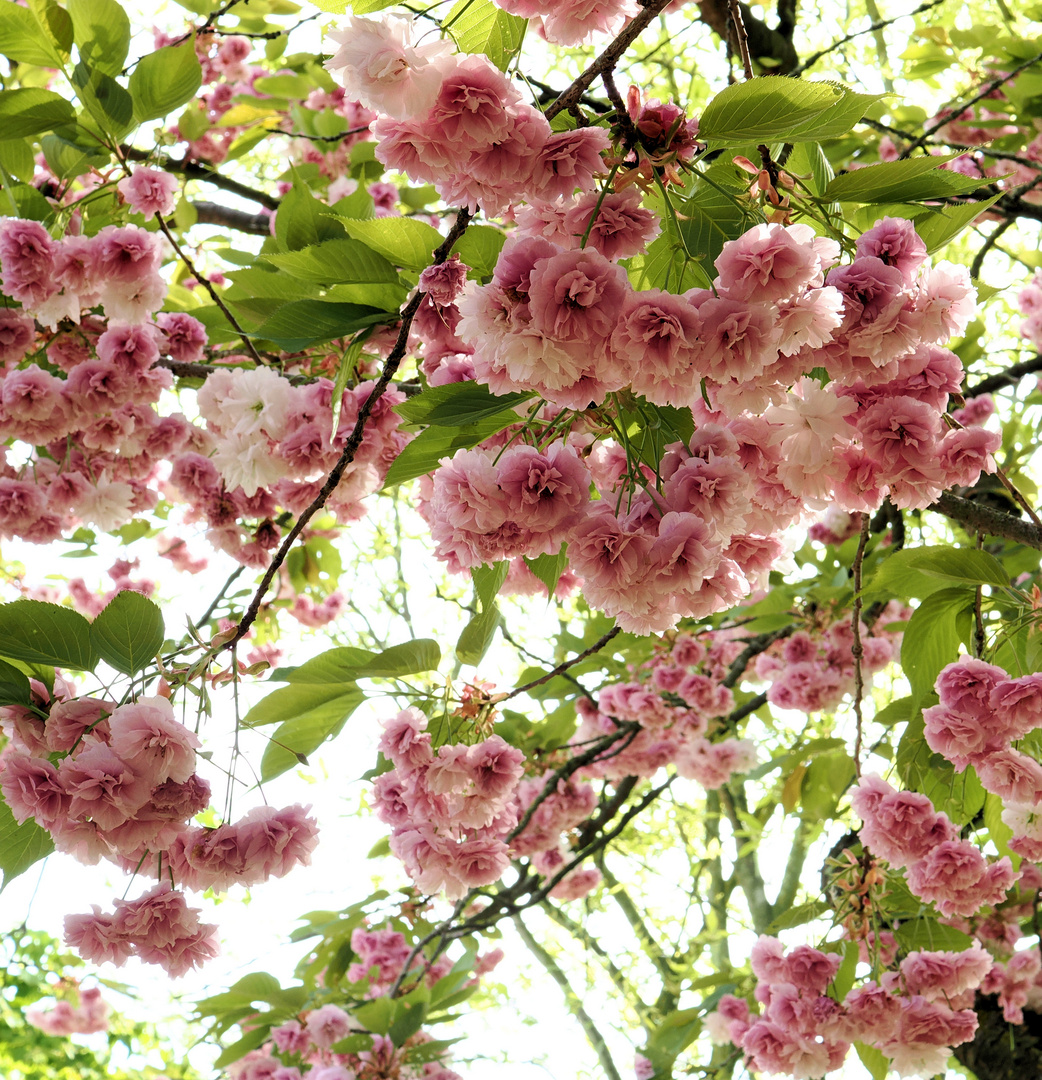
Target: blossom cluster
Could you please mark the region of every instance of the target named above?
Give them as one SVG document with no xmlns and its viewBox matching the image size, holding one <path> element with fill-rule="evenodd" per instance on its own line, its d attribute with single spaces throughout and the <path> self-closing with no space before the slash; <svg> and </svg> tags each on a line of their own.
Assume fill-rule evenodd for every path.
<svg viewBox="0 0 1042 1080">
<path fill-rule="evenodd" d="M 142 698 L 122 706 L 100 699 L 78 697 L 57 678 L 53 695 L 34 680 L 35 705 L 0 708 L 0 722 L 9 740 L 0 754 L 0 790 L 17 823 L 33 819 L 50 834 L 57 849 L 92 864 L 104 857 L 130 872 L 147 872 L 146 860 L 154 856 L 157 877 L 174 879 L 183 888 L 223 891 L 233 884 L 253 885 L 288 873 L 296 864 L 307 863 L 317 842 L 317 825 L 302 806 L 253 808 L 240 821 L 211 828 L 191 826 L 190 819 L 209 805 L 210 785 L 195 772 L 198 737 L 175 718 L 171 703 L 164 697 Z M 140 910 L 117 901 L 116 915 L 76 915 L 67 922 L 67 940 L 92 959 L 111 959 L 120 964 L 132 954 L 178 975 L 213 954 L 212 928 L 201 929 L 195 911 L 186 907 L 181 893 L 153 892 Z M 147 933 L 139 929 L 145 916 L 158 926 L 166 924 L 163 948 L 151 948 Z"/>
<path fill-rule="evenodd" d="M 852 652 L 853 630 L 849 618 L 826 626 L 800 630 L 783 640 L 774 643 L 755 659 L 754 669 L 757 676 L 770 682 L 767 692 L 768 702 L 779 707 L 809 713 L 833 710 L 855 687 L 855 666 Z M 901 635 L 898 631 L 888 629 L 889 624 L 905 620 L 909 614 L 897 601 L 891 601 L 869 628 L 863 622 L 858 626 L 862 650 L 861 669 L 863 674 L 870 674 L 881 670 L 898 658 Z"/>
<path fill-rule="evenodd" d="M 1042 858 L 1042 766 L 1032 757 L 1012 745 L 1042 726 L 1042 675 L 1033 674 L 1011 679 L 1003 668 L 967 656 L 941 670 L 936 682 L 939 704 L 924 710 L 925 736 L 929 747 L 949 760 L 961 772 L 972 765 L 985 789 L 999 797 L 1003 802 L 1002 820 L 1014 831 L 1009 847 L 1034 862 Z"/>
<path fill-rule="evenodd" d="M 25 1011 L 25 1021 L 49 1035 L 60 1036 L 72 1034 L 91 1034 L 109 1030 L 109 1007 L 102 997 L 98 987 L 77 990 L 78 1004 L 74 1005 L 72 1001 L 65 998 L 60 999 L 49 1009 L 32 1008 Z"/>
<path fill-rule="evenodd" d="M 980 987 L 992 968 L 992 957 L 978 944 L 962 952 L 918 951 L 907 954 L 898 971 L 884 972 L 879 982 L 869 981 L 848 991 L 842 1001 L 826 993 L 838 970 L 843 956 L 802 945 L 786 953 L 778 939 L 762 935 L 751 952 L 751 966 L 757 981 L 755 996 L 762 1012 L 752 1013 L 747 1001 L 727 994 L 705 1021 L 714 1042 L 732 1042 L 744 1052 L 747 1066 L 756 1071 L 803 1080 L 820 1077 L 841 1065 L 853 1041 L 879 1048 L 899 1076 L 929 1077 L 944 1070 L 952 1048 L 973 1038 L 978 1019 L 973 1007 L 975 988 Z"/>
<path fill-rule="evenodd" d="M 1015 881 L 1015 873 L 1008 857 L 989 862 L 974 844 L 958 838 L 958 831 L 946 814 L 935 812 L 928 797 L 917 792 L 897 791 L 876 774 L 862 776 L 851 796 L 851 804 L 863 822 L 859 835 L 864 846 L 896 868 L 906 868 L 906 882 L 911 892 L 928 903 L 933 903 L 943 916 L 972 916 L 983 907 L 1000 903 Z"/>
<path fill-rule="evenodd" d="M 692 438 L 667 446 L 656 470 L 634 465 L 628 448 L 575 430 L 554 452 L 570 468 L 552 473 L 534 450 L 527 490 L 556 510 L 552 529 L 526 530 L 519 494 L 497 483 L 506 455 L 500 442 L 458 453 L 435 473 L 427 514 L 441 557 L 454 570 L 497 558 L 539 554 L 566 540 L 568 562 L 588 602 L 636 633 L 666 630 L 682 616 L 701 617 L 732 605 L 756 589 L 782 551 L 776 535 L 810 511 L 832 503 L 851 511 L 872 511 L 886 495 L 899 507 L 926 507 L 950 484 L 973 484 L 982 469 L 992 469 L 999 436 L 980 425 L 986 412 L 946 426 L 947 399 L 961 388 L 962 364 L 938 343 L 963 330 L 973 310 L 973 293 L 965 272 L 946 264 L 930 269 L 924 245 L 909 222 L 886 218 L 861 237 L 853 263 L 835 268 L 839 246 L 802 226 L 762 225 L 723 246 L 714 288 L 675 295 L 657 290 L 633 291 L 617 258 L 642 247 L 648 226 L 621 198 L 616 208 L 629 214 L 628 241 L 603 255 L 596 245 L 575 246 L 581 219 L 570 224 L 566 202 L 550 213 L 535 205 L 521 213 L 488 285 L 468 283 L 457 303 L 437 304 L 419 330 L 434 359 L 431 377 L 451 367 L 457 377 L 487 383 L 493 392 L 534 391 L 557 407 L 581 410 L 592 418 L 605 395 L 629 388 L 655 404 L 690 409 L 696 424 Z M 586 464 L 597 499 L 582 498 L 578 460 Z M 801 374 L 816 367 L 829 372 L 827 385 Z"/>
<path fill-rule="evenodd" d="M 377 140 L 376 155 L 385 166 L 407 174 L 416 181 L 432 183 L 445 203 L 497 214 L 527 195 L 548 199 L 571 194 L 577 186 L 588 190 L 610 140 L 603 129 L 592 127 L 554 133 L 542 112 L 526 104 L 511 82 L 482 55 L 454 56 L 447 40 L 413 45 L 411 20 L 391 16 L 378 22 L 353 16 L 345 28 L 329 35 L 340 47 L 325 66 L 342 81 L 347 94 L 380 114 L 370 127 Z"/>
<path fill-rule="evenodd" d="M 735 706 L 733 691 L 723 682 L 730 664 L 744 647 L 731 632 L 719 631 L 695 637 L 683 634 L 657 652 L 639 672 L 643 681 L 612 684 L 599 690 L 595 706 L 581 698 L 577 706 L 582 721 L 572 742 L 577 748 L 618 731 L 620 723 L 638 725 L 633 735 L 625 737 L 583 770 L 585 775 L 617 780 L 629 775 L 647 777 L 670 763 L 681 777 L 694 780 L 707 789 L 718 789 L 735 773 L 747 772 L 756 762 L 756 748 L 750 740 L 733 738 L 723 721 Z"/>
<path fill-rule="evenodd" d="M 518 822 L 510 800 L 522 772 L 523 754 L 496 735 L 471 746 L 461 743 L 441 745 L 434 753 L 425 715 L 413 706 L 385 721 L 379 749 L 395 768 L 375 778 L 373 791 L 374 809 L 381 820 L 393 827 L 390 846 L 422 893 L 433 894 L 443 890 L 452 899 L 460 898 L 470 888 L 496 882 L 509 863 L 509 850 L 503 839 Z"/>
<path fill-rule="evenodd" d="M 339 1006 L 328 1004 L 308 1012 L 302 1024 L 294 1019 L 272 1030 L 272 1042 L 258 1050 L 251 1051 L 225 1070 L 230 1080 L 324 1080 L 373 1080 L 391 1076 L 404 1080 L 462 1080 L 461 1075 L 444 1064 L 444 1050 L 425 1064 L 411 1063 L 409 1057 L 410 1051 L 432 1041 L 432 1037 L 423 1031 L 416 1032 L 399 1048 L 387 1035 L 370 1035 L 370 1049 L 340 1054 L 331 1048 L 338 1042 L 359 1031 L 359 1025 Z M 295 1063 L 287 1064 L 282 1059 L 289 1057 Z"/>
</svg>

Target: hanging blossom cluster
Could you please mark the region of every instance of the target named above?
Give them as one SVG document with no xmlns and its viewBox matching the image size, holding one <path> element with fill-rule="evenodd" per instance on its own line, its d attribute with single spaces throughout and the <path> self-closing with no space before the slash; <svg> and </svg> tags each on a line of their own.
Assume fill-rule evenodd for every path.
<svg viewBox="0 0 1042 1080">
<path fill-rule="evenodd" d="M 403 1080 L 462 1080 L 461 1076 L 446 1064 L 447 1052 L 439 1049 L 422 1064 L 409 1061 L 410 1054 L 433 1040 L 425 1031 L 418 1031 L 397 1048 L 389 1036 L 372 1035 L 370 1049 L 356 1052 L 339 1052 L 334 1048 L 337 1044 L 362 1030 L 360 1025 L 344 1010 L 333 1004 L 327 1004 L 271 1030 L 272 1041 L 259 1049 L 251 1051 L 225 1070 L 230 1080 L 325 1080 L 381 1080 L 390 1076 Z"/>
<path fill-rule="evenodd" d="M 623 269 L 592 246 L 566 248 L 545 237 L 547 215 L 524 214 L 540 231 L 526 236 L 522 225 L 504 247 L 491 284 L 468 284 L 457 302 L 438 305 L 439 318 L 427 321 L 439 368 L 449 364 L 499 393 L 530 390 L 558 407 L 583 411 L 570 436 L 535 455 L 523 483 L 500 484 L 500 471 L 514 465 L 498 442 L 458 453 L 435 473 L 426 513 L 441 557 L 451 568 L 545 552 L 562 539 L 587 601 L 635 632 L 652 632 L 732 606 L 757 588 L 783 549 L 775 536 L 811 511 L 831 503 L 849 511 L 873 511 L 886 495 L 899 507 L 923 508 L 952 484 L 972 484 L 993 462 L 1000 435 L 981 426 L 987 410 L 948 424 L 948 395 L 960 392 L 962 362 L 938 343 L 963 330 L 975 307 L 966 271 L 947 264 L 929 268 L 925 247 L 909 222 L 886 218 L 859 239 L 853 263 L 834 268 L 838 247 L 804 226 L 760 225 L 723 248 L 714 289 L 682 294 L 632 290 Z M 691 439 L 668 446 L 656 471 L 634 464 L 623 447 L 606 441 L 595 420 L 603 397 L 629 388 L 658 404 L 690 408 L 697 426 Z M 532 505 L 554 510 L 548 527 L 527 525 Z M 830 373 L 827 385 L 801 374 L 816 367 Z M 591 484 L 598 497 L 589 501 L 580 494 Z"/>
<path fill-rule="evenodd" d="M 378 141 L 375 154 L 384 165 L 421 182 L 432 183 L 445 203 L 496 215 L 523 198 L 535 195 L 549 200 L 572 194 L 576 187 L 589 189 L 610 141 L 604 129 L 592 127 L 554 133 L 542 112 L 524 103 L 518 89 L 482 55 L 454 56 L 448 40 L 413 45 L 411 19 L 387 17 L 379 22 L 352 16 L 344 29 L 329 36 L 339 47 L 326 66 L 343 84 L 347 94 L 379 114 L 370 128 Z"/>
<path fill-rule="evenodd" d="M 637 724 L 636 730 L 582 770 L 585 776 L 618 780 L 627 776 L 650 777 L 660 768 L 672 764 L 681 777 L 695 781 L 708 790 L 720 788 L 734 774 L 748 771 L 757 762 L 756 747 L 750 740 L 734 738 L 724 720 L 735 707 L 734 694 L 724 682 L 731 664 L 745 647 L 733 631 L 712 631 L 696 637 L 682 633 L 661 648 L 637 672 L 641 681 L 615 684 L 600 689 L 595 704 L 580 698 L 577 707 L 582 721 L 571 744 L 577 748 L 618 731 L 620 724 Z"/>
<path fill-rule="evenodd" d="M 940 704 L 924 710 L 925 736 L 929 747 L 949 760 L 960 773 L 972 765 L 984 788 L 1002 799 L 1002 819 L 1015 833 L 1008 844 L 1011 850 L 1035 862 L 1042 858 L 1042 764 L 1013 745 L 1042 726 L 1042 675 L 1032 674 L 1012 679 L 1003 668 L 966 656 L 942 669 L 935 684 Z"/>
<path fill-rule="evenodd" d="M 880 978 L 849 990 L 841 1001 L 826 993 L 836 976 L 842 958 L 839 953 L 826 953 L 806 945 L 786 952 L 778 939 L 762 935 L 751 952 L 751 966 L 757 981 L 755 997 L 761 1008 L 760 1014 L 752 1012 L 747 1001 L 727 994 L 705 1021 L 714 1043 L 732 1043 L 743 1051 L 748 1068 L 768 1074 L 809 1080 L 841 1066 L 853 1041 L 876 1047 L 890 1059 L 890 1067 L 901 1077 L 931 1077 L 944 1072 L 953 1047 L 973 1039 L 978 1017 L 973 1008 L 976 989 L 982 986 L 992 967 L 992 957 L 977 943 L 963 952 L 914 951 L 902 960 L 898 970 L 885 972 Z"/>
<path fill-rule="evenodd" d="M 844 696 L 855 690 L 855 666 L 852 651 L 854 630 L 848 618 L 826 626 L 798 631 L 785 639 L 774 643 L 756 658 L 754 665 L 755 675 L 770 682 L 767 692 L 768 701 L 780 708 L 793 709 L 807 714 L 834 710 Z M 906 621 L 912 612 L 896 601 L 890 601 L 869 628 L 863 621 L 858 625 L 862 651 L 861 668 L 863 674 L 871 675 L 899 659 L 901 631 L 888 629 L 889 624 Z"/>
<path fill-rule="evenodd" d="M 897 791 L 875 773 L 862 777 L 851 796 L 851 805 L 863 822 L 859 835 L 864 846 L 896 868 L 906 869 L 906 883 L 913 894 L 936 908 L 944 916 L 971 916 L 985 906 L 1001 903 L 1016 877 L 1009 857 L 988 861 L 973 843 L 958 838 L 958 830 L 945 813 L 935 812 L 928 797 L 917 792 Z"/>
<path fill-rule="evenodd" d="M 0 708 L 0 723 L 8 740 L 0 754 L 0 791 L 19 825 L 30 819 L 48 831 L 57 849 L 90 864 L 107 858 L 132 874 L 154 871 L 161 884 L 136 902 L 117 901 L 115 914 L 72 915 L 66 919 L 66 940 L 87 959 L 122 963 L 131 955 L 161 966 L 178 976 L 216 954 L 215 927 L 199 923 L 197 909 L 187 908 L 181 891 L 170 891 L 169 880 L 187 889 L 224 891 L 233 884 L 256 885 L 308 862 L 317 841 L 317 824 L 303 806 L 253 808 L 240 821 L 211 828 L 193 826 L 190 819 L 209 806 L 210 786 L 196 771 L 197 736 L 175 718 L 170 702 L 164 697 L 144 698 L 122 706 L 102 699 L 80 698 L 57 677 L 53 695 L 34 679 L 34 705 Z"/>
<path fill-rule="evenodd" d="M 71 1034 L 91 1034 L 109 1030 L 109 1007 L 102 997 L 98 987 L 77 989 L 78 1005 L 65 998 L 57 1001 L 53 1007 L 47 1009 L 33 1008 L 25 1010 L 25 1021 L 47 1034 L 54 1036 L 63 1036 Z"/>
<path fill-rule="evenodd" d="M 596 888 L 602 877 L 596 868 L 569 867 L 572 831 L 589 818 L 598 804 L 591 780 L 648 777 L 667 765 L 708 789 L 719 788 L 735 773 L 747 771 L 757 761 L 753 742 L 731 737 L 723 720 L 734 708 L 733 692 L 721 683 L 744 644 L 729 630 L 694 637 L 680 634 L 638 671 L 641 681 L 602 687 L 595 701 L 579 701 L 581 723 L 568 748 L 574 757 L 601 743 L 604 749 L 573 768 L 525 774 L 524 755 L 495 735 L 475 744 L 446 744 L 433 751 L 427 717 L 413 706 L 385 721 L 379 749 L 394 767 L 374 780 L 372 802 L 378 817 L 393 828 L 390 846 L 422 893 L 443 892 L 452 900 L 499 879 L 513 858 L 526 858 L 535 872 L 554 883 L 548 895 L 560 900 L 578 899 Z"/>
<path fill-rule="evenodd" d="M 248 566 L 265 566 L 281 535 L 275 520 L 283 507 L 297 513 L 310 503 L 338 456 L 373 385 L 367 381 L 343 392 L 334 433 L 332 382 L 325 378 L 300 387 L 268 368 L 231 368 L 210 374 L 197 396 L 205 427 L 190 423 L 182 414 L 160 415 L 159 395 L 172 386 L 172 375 L 161 362 L 190 363 L 202 360 L 207 341 L 204 325 L 185 313 L 156 313 L 167 292 L 158 272 L 162 253 L 155 236 L 136 226 L 106 226 L 93 238 L 70 236 L 55 242 L 38 222 L 0 218 L 0 262 L 3 290 L 24 306 L 0 308 L 0 436 L 45 449 L 19 467 L 0 461 L 0 538 L 17 537 L 44 544 L 83 524 L 109 531 L 156 506 L 158 492 L 184 506 L 187 523 L 202 521 L 213 546 Z M 363 498 L 379 487 L 386 470 L 408 440 L 392 407 L 404 398 L 392 388 L 377 403 L 358 454 L 328 503 L 344 522 L 364 515 Z M 167 188 L 150 179 L 124 191 L 136 210 L 145 210 L 152 191 L 161 212 Z M 73 330 L 57 329 L 63 318 L 77 324 Z M 247 361 L 246 356 L 228 355 L 224 362 Z M 46 364 L 23 362 L 30 352 Z M 37 334 L 34 318 L 51 330 Z M 104 316 L 84 312 L 100 305 Z"/>
</svg>

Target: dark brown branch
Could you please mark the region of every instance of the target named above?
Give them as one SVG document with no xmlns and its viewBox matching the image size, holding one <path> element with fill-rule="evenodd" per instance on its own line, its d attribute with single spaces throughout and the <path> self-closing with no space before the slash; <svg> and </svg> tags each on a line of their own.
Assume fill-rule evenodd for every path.
<svg viewBox="0 0 1042 1080">
<path fill-rule="evenodd" d="M 919 137 L 900 154 L 900 158 L 906 158 L 916 150 L 924 145 L 928 139 L 958 115 L 986 98 L 993 92 L 1017 77 L 1020 73 L 1042 60 L 1042 51 L 999 77 L 984 84 L 974 96 L 957 105 L 953 105 L 950 112 L 925 129 Z"/>
<path fill-rule="evenodd" d="M 774 74 L 788 75 L 796 70 L 799 60 L 792 38 L 795 27 L 795 0 L 782 0 L 779 4 L 779 22 L 774 30 L 754 15 L 748 5 L 744 3 L 738 5 L 748 41 L 748 48 L 752 59 L 757 61 L 770 60 L 775 63 L 760 65 Z M 698 0 L 697 5 L 700 20 L 717 34 L 724 42 L 730 42 L 733 38 L 728 0 Z"/>
<path fill-rule="evenodd" d="M 1032 358 L 1012 365 L 1001 372 L 985 377 L 973 386 L 963 391 L 963 397 L 968 399 L 985 394 L 993 393 L 1006 387 L 1016 385 L 1024 376 L 1042 371 L 1042 355 L 1037 355 Z"/>
<path fill-rule="evenodd" d="M 537 679 L 516 688 L 501 698 L 496 699 L 497 703 L 508 700 L 544 683 L 565 672 L 578 663 L 602 649 L 620 633 L 620 628 L 615 626 L 590 647 L 568 660 L 562 663 L 546 674 Z"/>
<path fill-rule="evenodd" d="M 246 612 L 238 624 L 234 636 L 222 647 L 229 648 L 244 637 L 258 616 L 264 597 L 290 550 L 310 520 L 325 504 L 330 495 L 339 483 L 348 465 L 352 463 L 363 439 L 365 428 L 374 407 L 386 391 L 406 352 L 412 321 L 426 293 L 418 290 L 401 312 L 401 326 L 397 340 L 382 368 L 380 376 L 359 411 L 355 425 L 337 462 L 327 477 L 314 501 L 301 513 L 293 527 L 287 534 L 265 572 Z M 453 246 L 464 232 L 471 219 L 471 213 L 463 207 L 458 213 L 456 220 L 447 237 L 433 254 L 432 265 L 440 264 L 446 260 Z"/>
<path fill-rule="evenodd" d="M 970 535 L 980 532 L 1019 543 L 1042 551 L 1042 530 L 1032 523 L 1006 513 L 988 508 L 974 501 L 945 492 L 928 508 L 960 524 Z"/>
<path fill-rule="evenodd" d="M 561 95 L 556 101 L 545 110 L 545 119 L 550 120 L 560 112 L 575 107 L 592 84 L 602 72 L 613 69 L 629 47 L 657 15 L 665 9 L 670 0 L 650 0 L 640 13 L 628 23 L 618 36 Z"/>
<path fill-rule="evenodd" d="M 271 218 L 263 214 L 253 214 L 206 201 L 193 201 L 191 205 L 197 214 L 197 223 L 214 225 L 248 234 L 267 236 L 271 235 Z"/>
</svg>

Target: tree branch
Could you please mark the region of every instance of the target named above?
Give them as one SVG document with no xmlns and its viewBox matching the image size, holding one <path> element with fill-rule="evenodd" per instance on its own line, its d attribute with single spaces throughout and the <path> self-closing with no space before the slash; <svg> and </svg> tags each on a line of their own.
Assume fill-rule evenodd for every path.
<svg viewBox="0 0 1042 1080">
<path fill-rule="evenodd" d="M 222 647 L 229 648 L 243 638 L 256 619 L 265 595 L 293 545 L 310 520 L 323 506 L 340 481 L 348 465 L 352 463 L 363 439 L 365 428 L 374 407 L 386 391 L 406 352 L 412 322 L 425 294 L 418 289 L 401 313 L 401 325 L 396 343 L 384 363 L 379 377 L 365 401 L 359 409 L 355 425 L 337 462 L 327 477 L 315 499 L 299 516 L 269 564 L 247 610 L 238 624 L 234 634 Z M 466 208 L 460 208 L 454 224 L 447 237 L 433 254 L 432 266 L 444 262 L 453 246 L 466 229 L 472 217 Z"/>
<path fill-rule="evenodd" d="M 560 112 L 575 107 L 588 89 L 602 72 L 613 69 L 629 47 L 657 15 L 661 13 L 671 0 L 650 0 L 639 14 L 629 22 L 618 36 L 561 95 L 556 101 L 545 110 L 545 116 L 548 121 Z"/>
<path fill-rule="evenodd" d="M 605 1076 L 610 1080 L 622 1080 L 603 1037 L 572 988 L 566 976 L 549 952 L 534 938 L 519 916 L 515 914 L 513 921 L 522 940 L 531 953 L 541 964 L 562 990 L 568 1009 L 581 1025 L 588 1041 L 597 1054 Z"/>
<path fill-rule="evenodd" d="M 973 386 L 963 391 L 963 398 L 968 399 L 985 394 L 989 394 L 1006 387 L 1016 385 L 1024 376 L 1042 371 L 1042 355 L 1037 355 L 1033 358 L 1012 365 L 1001 372 L 985 377 Z"/>
<path fill-rule="evenodd" d="M 962 525 L 970 535 L 979 532 L 1019 543 L 1042 551 L 1042 530 L 1032 523 L 1006 513 L 988 508 L 974 501 L 945 492 L 928 509 L 935 511 Z"/>
<path fill-rule="evenodd" d="M 748 5 L 744 3 L 738 5 L 748 42 L 748 47 L 751 58 L 761 62 L 761 66 L 773 74 L 788 75 L 796 70 L 799 60 L 792 38 L 795 28 L 795 0 L 778 0 L 778 25 L 772 30 L 765 22 L 754 15 Z M 732 41 L 731 22 L 728 0 L 698 0 L 697 5 L 700 20 L 711 29 L 725 42 Z M 776 61 L 771 64 L 762 64 L 765 59 Z"/>
<path fill-rule="evenodd" d="M 267 236 L 271 235 L 271 218 L 264 214 L 253 214 L 207 201 L 193 201 L 190 205 L 195 209 L 198 223 L 215 225 L 249 234 Z"/>
<path fill-rule="evenodd" d="M 746 827 L 741 821 L 738 811 L 747 812 L 744 793 L 741 787 L 735 793 L 725 784 L 718 791 L 721 805 L 731 825 L 736 845 L 735 873 L 746 899 L 756 933 L 764 933 L 774 917 L 772 906 L 766 898 L 763 880 L 754 855 L 742 852 L 748 833 Z"/>
<path fill-rule="evenodd" d="M 664 953 L 647 926 L 640 912 L 619 881 L 608 868 L 602 851 L 594 859 L 595 864 L 601 872 L 610 895 L 630 925 L 644 952 L 657 969 L 664 987 L 674 991 L 678 989 L 678 980 Z"/>
<path fill-rule="evenodd" d="M 541 906 L 548 916 L 571 935 L 598 958 L 619 994 L 627 1002 L 633 1004 L 646 1031 L 650 1033 L 647 1020 L 648 1006 L 643 1000 L 597 939 L 588 930 L 546 899 Z"/>
</svg>

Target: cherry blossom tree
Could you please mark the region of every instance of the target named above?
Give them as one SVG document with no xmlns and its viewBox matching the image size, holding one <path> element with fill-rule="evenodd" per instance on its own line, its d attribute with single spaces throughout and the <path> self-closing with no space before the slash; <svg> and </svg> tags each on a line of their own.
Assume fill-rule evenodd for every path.
<svg viewBox="0 0 1042 1080">
<path fill-rule="evenodd" d="M 458 1007 L 489 1001 L 504 949 L 525 949 L 563 993 L 603 1077 L 827 1076 L 857 1059 L 874 1078 L 943 1074 L 952 1058 L 981 1080 L 1039 1073 L 1042 1014 L 1042 697 L 1036 452 L 1042 339 L 1042 106 L 1038 14 L 930 1 L 910 12 L 865 5 L 822 21 L 783 0 L 770 12 L 731 0 L 462 1 L 425 8 L 343 0 L 185 0 L 163 27 L 134 26 L 118 0 L 29 0 L 0 7 L 0 538 L 21 553 L 119 551 L 106 590 L 0 563 L 0 870 L 5 884 L 51 853 L 126 871 L 128 893 L 70 904 L 64 939 L 90 965 L 156 965 L 174 980 L 212 960 L 221 942 L 212 897 L 298 873 L 333 829 L 307 800 L 271 805 L 264 789 L 367 723 L 366 806 L 386 830 L 387 888 L 301 917 L 306 950 L 291 984 L 258 970 L 197 1006 L 233 1080 L 453 1079 L 467 1054 L 440 1035 Z M 170 616 L 170 585 L 140 572 L 145 550 L 162 556 L 182 583 L 224 579 L 181 633 Z M 90 990 L 28 1022 L 56 1035 L 101 1022 Z M 263 737 L 257 760 L 239 743 Z"/>
</svg>

